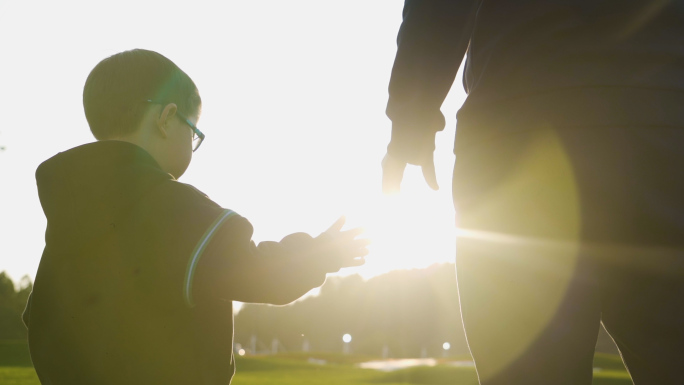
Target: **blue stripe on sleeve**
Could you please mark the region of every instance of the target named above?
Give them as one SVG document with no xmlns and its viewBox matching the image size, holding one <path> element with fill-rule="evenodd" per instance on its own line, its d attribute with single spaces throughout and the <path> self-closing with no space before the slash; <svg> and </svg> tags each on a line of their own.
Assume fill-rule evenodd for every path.
<svg viewBox="0 0 684 385">
<path fill-rule="evenodd" d="M 202 237 L 201 237 L 192 253 L 188 263 L 184 280 L 183 291 L 183 296 L 186 303 L 189 307 L 194 307 L 194 303 L 192 299 L 192 286 L 195 270 L 202 254 L 215 233 L 227 219 L 236 214 L 233 210 L 225 209 L 212 224 L 208 228 Z"/>
</svg>

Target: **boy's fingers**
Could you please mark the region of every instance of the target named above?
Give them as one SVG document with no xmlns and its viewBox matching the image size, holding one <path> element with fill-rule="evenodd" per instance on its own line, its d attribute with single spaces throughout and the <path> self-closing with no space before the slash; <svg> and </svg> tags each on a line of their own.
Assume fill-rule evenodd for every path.
<svg viewBox="0 0 684 385">
<path fill-rule="evenodd" d="M 337 219 L 335 223 L 328 228 L 325 232 L 339 232 L 342 228 L 343 227 L 346 220 L 345 216 L 341 216 L 341 217 Z"/>
<path fill-rule="evenodd" d="M 361 252 L 366 253 L 362 255 L 368 254 L 367 246 L 371 245 L 371 239 L 353 239 L 348 241 L 344 243 L 338 243 L 334 248 L 328 249 L 330 253 L 336 254 L 342 256 L 350 256 L 355 257 L 359 256 Z"/>
<path fill-rule="evenodd" d="M 363 238 L 361 239 L 357 239 L 353 240 L 354 244 L 354 246 L 359 247 L 366 247 L 372 243 L 371 239 Z"/>
<path fill-rule="evenodd" d="M 345 267 L 351 267 L 360 266 L 365 264 L 365 259 L 364 257 L 360 257 L 350 261 L 350 263 Z"/>
<path fill-rule="evenodd" d="M 369 254 L 369 250 L 364 247 L 353 250 L 347 250 L 336 255 L 336 257 L 327 261 L 323 262 L 322 267 L 329 273 L 336 272 L 343 268 L 351 267 L 360 266 L 365 264 L 365 256 Z"/>
<path fill-rule="evenodd" d="M 363 233 L 365 230 L 364 228 L 358 227 L 353 229 L 352 229 L 342 232 L 343 235 L 350 238 L 354 238 L 359 235 Z"/>
<path fill-rule="evenodd" d="M 364 256 L 360 256 L 355 258 L 346 260 L 338 265 L 333 268 L 335 268 L 339 270 L 340 268 L 351 267 L 360 266 L 365 264 L 365 260 Z"/>
<path fill-rule="evenodd" d="M 344 260 L 353 259 L 361 257 L 363 257 L 369 254 L 369 250 L 367 249 L 365 245 L 361 246 L 359 246 L 355 248 L 350 249 L 341 255 L 342 259 Z"/>
</svg>

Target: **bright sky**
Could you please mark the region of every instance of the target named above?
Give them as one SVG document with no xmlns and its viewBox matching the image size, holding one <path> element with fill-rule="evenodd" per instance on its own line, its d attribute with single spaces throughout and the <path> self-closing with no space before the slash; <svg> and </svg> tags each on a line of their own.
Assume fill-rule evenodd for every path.
<svg viewBox="0 0 684 385">
<path fill-rule="evenodd" d="M 451 196 L 452 148 L 456 111 L 466 96 L 458 80 L 442 109 L 447 119 L 447 128 L 437 136 L 436 164 L 441 190 L 433 193 L 424 183 L 418 167 L 408 169 L 401 196 L 389 198 L 380 194 L 381 162 L 390 134 L 390 123 L 384 112 L 403 0 L 219 1 L 46 1 L 0 0 L 0 146 L 7 147 L 0 155 L 0 271 L 6 270 L 15 281 L 25 274 L 35 277 L 44 244 L 45 219 L 37 196 L 34 173 L 40 163 L 59 152 L 94 140 L 90 133 L 82 110 L 82 87 L 89 72 L 101 59 L 126 49 L 143 48 L 157 51 L 171 59 L 195 80 L 203 99 L 203 113 L 198 126 L 208 136 L 181 181 L 194 185 L 218 203 L 248 218 L 255 227 L 254 241 L 277 240 L 297 230 L 317 235 L 344 213 L 350 226 L 363 225 L 374 242 L 365 266 L 342 271 L 370 277 L 397 268 L 421 267 L 454 260 L 455 233 Z"/>
</svg>

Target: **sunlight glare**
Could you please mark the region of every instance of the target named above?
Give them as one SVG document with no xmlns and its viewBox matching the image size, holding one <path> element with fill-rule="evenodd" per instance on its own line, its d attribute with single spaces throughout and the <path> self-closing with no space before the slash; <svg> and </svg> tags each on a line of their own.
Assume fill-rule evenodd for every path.
<svg viewBox="0 0 684 385">
<path fill-rule="evenodd" d="M 401 193 L 397 195 L 387 196 L 380 193 L 352 202 L 346 211 L 347 223 L 346 228 L 362 227 L 366 230 L 363 236 L 373 241 L 369 248 L 370 253 L 366 258 L 366 265 L 354 271 L 367 277 L 396 269 L 422 268 L 438 262 L 452 262 L 455 254 L 455 230 L 453 210 L 449 191 L 431 191 L 425 185 L 419 170 L 412 170 L 410 166 Z"/>
</svg>

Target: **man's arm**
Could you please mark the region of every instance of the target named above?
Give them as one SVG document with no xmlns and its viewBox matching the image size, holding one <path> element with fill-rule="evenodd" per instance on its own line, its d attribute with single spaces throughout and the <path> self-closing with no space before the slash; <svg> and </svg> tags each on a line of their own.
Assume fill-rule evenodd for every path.
<svg viewBox="0 0 684 385">
<path fill-rule="evenodd" d="M 385 178 L 390 177 L 389 184 L 400 180 L 406 163 L 434 167 L 432 157 L 436 132 L 443 130 L 445 121 L 440 108 L 451 87 L 468 45 L 470 38 L 472 16 L 475 10 L 477 0 L 406 0 L 403 11 L 403 21 L 398 34 L 396 55 L 389 86 L 389 99 L 386 111 L 387 115 L 392 121 L 392 137 L 387 149 L 388 158 L 385 162 Z"/>
</svg>

